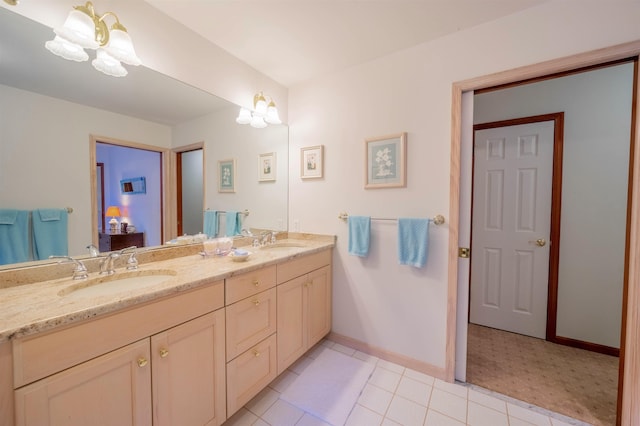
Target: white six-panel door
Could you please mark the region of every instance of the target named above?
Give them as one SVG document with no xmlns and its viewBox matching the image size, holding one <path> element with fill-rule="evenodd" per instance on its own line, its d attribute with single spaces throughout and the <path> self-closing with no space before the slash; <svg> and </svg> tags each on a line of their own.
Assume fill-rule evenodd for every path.
<svg viewBox="0 0 640 426">
<path fill-rule="evenodd" d="M 549 256 L 554 129 L 553 121 L 542 122 L 481 130 L 475 131 L 471 271 L 470 306 L 470 322 L 544 339 L 546 332 Z"/>
</svg>

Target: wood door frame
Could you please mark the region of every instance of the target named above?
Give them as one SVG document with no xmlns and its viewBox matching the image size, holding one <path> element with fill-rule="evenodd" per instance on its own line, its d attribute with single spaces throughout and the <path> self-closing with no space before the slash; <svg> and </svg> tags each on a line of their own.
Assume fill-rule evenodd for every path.
<svg viewBox="0 0 640 426">
<path fill-rule="evenodd" d="M 562 181 L 564 120 L 564 112 L 546 114 L 477 124 L 473 125 L 473 138 L 475 143 L 475 132 L 480 130 L 553 121 L 554 126 L 552 170 L 551 209 L 549 246 L 549 263 L 547 293 L 547 300 L 546 339 L 553 342 L 556 337 L 557 313 L 558 278 L 561 214 Z M 473 188 L 476 179 L 472 176 L 472 206 L 473 204 Z M 471 294 L 471 267 L 469 277 L 469 294 Z M 472 149 L 473 157 L 475 157 L 475 149 Z M 473 228 L 471 224 L 471 235 L 473 235 Z M 473 219 L 473 208 L 470 215 Z M 472 169 L 474 163 L 472 159 Z"/>
<path fill-rule="evenodd" d="M 203 208 L 206 204 L 206 167 L 205 146 L 204 141 L 195 143 L 172 149 L 170 157 L 170 163 L 172 172 L 170 177 L 171 185 L 171 199 L 176 201 L 171 204 L 171 216 L 176 220 L 172 220 L 171 227 L 173 238 L 182 235 L 182 165 L 181 161 L 182 153 L 202 149 L 203 165 Z"/>
<path fill-rule="evenodd" d="M 462 119 L 462 97 L 463 93 L 550 75 L 627 58 L 637 58 L 640 54 L 640 40 L 534 64 L 458 82 L 452 83 L 451 122 L 449 230 L 446 337 L 445 360 L 445 376 L 450 382 L 454 382 L 457 328 L 456 319 L 457 311 L 458 253 L 460 205 Z M 628 278 L 625 292 L 627 300 L 623 307 L 624 316 L 623 321 L 624 326 L 622 348 L 619 388 L 618 424 L 629 426 L 640 423 L 640 184 L 630 189 L 630 213 L 628 255 Z M 632 182 L 640 182 L 640 149 L 635 149 L 630 157 Z M 634 103 L 632 110 L 632 131 L 634 147 L 638 147 L 638 129 L 637 110 Z M 637 73 L 634 85 L 634 102 L 639 88 Z"/>
</svg>

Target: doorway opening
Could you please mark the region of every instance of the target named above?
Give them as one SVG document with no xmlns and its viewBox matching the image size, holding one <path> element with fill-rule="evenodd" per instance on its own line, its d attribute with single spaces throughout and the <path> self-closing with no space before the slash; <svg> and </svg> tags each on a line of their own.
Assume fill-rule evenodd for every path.
<svg viewBox="0 0 640 426">
<path fill-rule="evenodd" d="M 174 150 L 175 154 L 176 176 L 176 205 L 177 235 L 194 235 L 203 231 L 204 191 L 204 175 L 205 171 L 204 164 L 204 143 L 198 143 Z"/>
<path fill-rule="evenodd" d="M 472 125 L 469 111 L 473 111 L 473 94 L 475 90 L 483 90 L 491 86 L 521 84 L 526 81 L 555 78 L 559 72 L 567 72 L 581 66 L 588 67 L 604 64 L 630 57 L 634 60 L 638 46 L 632 47 L 624 45 L 605 51 L 593 52 L 507 72 L 454 84 L 452 147 L 452 199 L 451 212 L 460 217 L 451 217 L 451 222 L 459 224 L 460 228 L 452 230 L 450 242 L 454 246 L 468 246 L 471 235 L 464 235 L 468 226 L 470 230 L 470 193 L 465 193 L 465 187 L 471 163 L 464 154 L 464 146 L 472 137 L 470 130 Z M 449 322 L 457 330 L 451 338 L 453 351 L 448 352 L 449 372 L 459 380 L 465 380 L 466 368 L 466 344 L 468 305 L 464 288 L 469 282 L 462 277 L 468 276 L 468 262 L 457 259 L 457 250 L 450 252 L 450 277 L 455 277 L 455 281 L 450 280 L 450 294 L 454 294 L 456 309 L 450 311 Z M 622 316 L 620 347 L 620 378 L 624 377 L 625 350 L 637 351 L 637 343 L 625 339 L 627 312 L 626 300 L 627 286 L 635 289 L 638 285 L 637 272 L 633 271 L 627 276 L 629 255 L 633 256 L 633 251 L 637 249 L 637 228 L 630 226 L 632 207 L 637 204 L 638 190 L 630 185 L 626 193 L 629 204 L 625 211 L 626 216 L 622 221 L 629 231 L 623 245 L 622 267 L 625 276 L 623 294 L 620 301 L 622 308 L 617 320 Z M 630 399 L 632 392 L 638 385 L 627 377 L 625 381 L 619 380 L 618 414 L 628 420 L 638 409 Z M 635 106 L 628 114 L 632 119 L 631 125 L 627 125 L 626 130 L 631 129 L 631 156 L 631 160 L 636 154 L 633 145 L 635 138 Z M 633 89 L 629 91 L 634 106 L 637 75 L 634 64 L 633 78 Z M 637 172 L 633 161 L 629 161 L 629 172 L 626 179 L 631 182 L 630 176 Z M 629 301 L 629 308 L 635 309 L 635 299 Z M 631 377 L 635 377 L 634 372 L 630 371 Z M 637 320 L 630 316 L 632 322 Z"/>
<path fill-rule="evenodd" d="M 94 183 L 91 187 L 92 215 L 96 220 L 92 221 L 92 242 L 97 248 L 100 243 L 100 233 L 105 230 L 101 222 L 102 212 L 98 211 L 100 203 L 103 211 L 110 204 L 119 207 L 121 215 L 118 221 L 125 217 L 128 224 L 134 225 L 137 238 L 141 233 L 145 246 L 155 246 L 163 244 L 166 229 L 164 209 L 164 202 L 167 198 L 166 193 L 165 172 L 168 168 L 168 150 L 153 146 L 103 137 L 91 136 L 90 143 L 90 161 L 92 165 L 92 179 Z M 144 190 L 128 192 L 120 187 L 123 179 L 139 179 L 144 183 Z M 103 163 L 101 169 L 102 175 L 98 176 L 97 163 Z"/>
</svg>

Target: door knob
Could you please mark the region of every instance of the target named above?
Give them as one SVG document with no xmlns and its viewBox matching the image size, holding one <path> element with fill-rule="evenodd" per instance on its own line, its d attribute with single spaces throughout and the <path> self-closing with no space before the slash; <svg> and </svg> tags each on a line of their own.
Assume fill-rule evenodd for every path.
<svg viewBox="0 0 640 426">
<path fill-rule="evenodd" d="M 546 245 L 546 240 L 544 238 L 540 238 L 534 241 L 537 246 L 542 247 Z"/>
</svg>

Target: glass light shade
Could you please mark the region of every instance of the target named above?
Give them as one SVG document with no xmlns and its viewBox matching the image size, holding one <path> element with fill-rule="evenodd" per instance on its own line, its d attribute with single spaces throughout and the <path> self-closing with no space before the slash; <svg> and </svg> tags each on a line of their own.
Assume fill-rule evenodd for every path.
<svg viewBox="0 0 640 426">
<path fill-rule="evenodd" d="M 112 57 L 120 61 L 130 65 L 137 66 L 141 64 L 141 60 L 137 57 L 129 34 L 125 31 L 116 28 L 112 28 L 109 34 L 109 41 L 108 45 L 104 47 L 104 50 Z"/>
<path fill-rule="evenodd" d="M 94 68 L 108 75 L 116 77 L 122 77 L 128 74 L 127 70 L 121 65 L 120 61 L 110 56 L 107 52 L 102 49 L 97 49 L 97 57 L 91 62 Z"/>
<path fill-rule="evenodd" d="M 45 43 L 45 48 L 52 53 L 65 59 L 80 62 L 87 61 L 89 57 L 88 55 L 82 47 L 76 44 L 70 42 L 56 35 L 53 40 L 50 40 Z"/>
<path fill-rule="evenodd" d="M 90 16 L 85 13 L 78 10 L 72 10 L 69 14 L 63 26 L 54 30 L 57 35 L 68 41 L 76 44 L 84 48 L 96 49 L 100 46 L 96 39 L 96 33 L 94 21 Z"/>
<path fill-rule="evenodd" d="M 256 128 L 263 128 L 267 126 L 267 124 L 264 120 L 263 117 L 256 114 L 254 114 L 252 119 L 250 123 L 250 126 Z"/>
<path fill-rule="evenodd" d="M 262 94 L 261 92 L 256 98 L 255 105 L 255 114 L 262 116 L 266 115 L 267 111 L 267 104 L 266 100 Z"/>
<path fill-rule="evenodd" d="M 271 102 L 268 107 L 266 115 L 264 119 L 267 123 L 272 124 L 281 124 L 282 122 L 279 117 L 279 115 L 276 107 L 274 103 L 272 102 Z"/>
<path fill-rule="evenodd" d="M 248 124 L 251 122 L 252 118 L 251 113 L 248 109 L 244 108 L 241 108 L 238 116 L 235 121 L 239 124 Z"/>
</svg>

